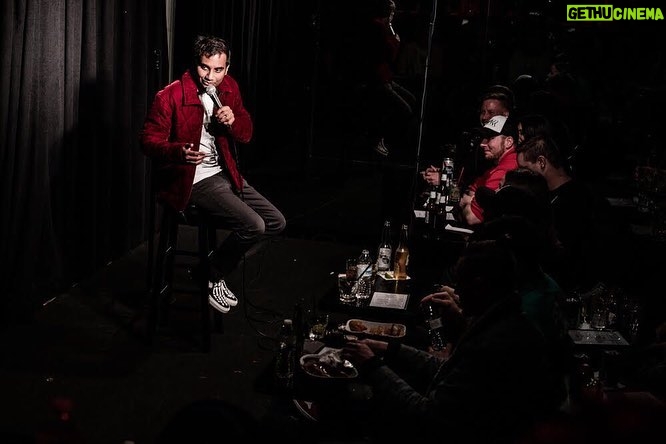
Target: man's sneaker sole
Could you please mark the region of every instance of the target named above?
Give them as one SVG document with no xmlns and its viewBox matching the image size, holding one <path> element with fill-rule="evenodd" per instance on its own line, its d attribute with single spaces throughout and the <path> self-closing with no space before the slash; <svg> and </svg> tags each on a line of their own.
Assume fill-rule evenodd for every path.
<svg viewBox="0 0 666 444">
<path fill-rule="evenodd" d="M 209 304 L 214 308 L 220 312 L 223 313 L 228 313 L 231 309 L 230 305 L 221 305 L 216 299 L 211 296 L 209 296 Z"/>
<path fill-rule="evenodd" d="M 376 146 L 375 147 L 375 152 L 383 156 L 387 156 L 389 155 L 389 151 L 388 150 L 384 145 L 385 144 L 381 143 Z"/>
</svg>

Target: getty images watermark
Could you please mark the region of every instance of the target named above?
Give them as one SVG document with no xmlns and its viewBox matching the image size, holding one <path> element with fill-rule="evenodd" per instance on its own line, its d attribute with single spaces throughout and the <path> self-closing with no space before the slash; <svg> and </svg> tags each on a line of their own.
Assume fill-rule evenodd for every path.
<svg viewBox="0 0 666 444">
<path fill-rule="evenodd" d="M 625 7 L 619 7 L 615 8 L 611 5 L 567 5 L 567 21 L 603 21 L 626 20 L 664 20 L 664 16 L 660 8 L 637 7 L 633 8 Z"/>
</svg>

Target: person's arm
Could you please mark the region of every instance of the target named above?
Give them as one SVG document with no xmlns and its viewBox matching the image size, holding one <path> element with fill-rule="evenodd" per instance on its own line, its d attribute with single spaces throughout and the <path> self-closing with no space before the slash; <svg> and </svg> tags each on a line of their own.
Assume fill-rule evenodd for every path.
<svg viewBox="0 0 666 444">
<path fill-rule="evenodd" d="M 461 214 L 465 221 L 470 225 L 480 224 L 484 218 L 484 212 L 477 199 L 474 196 L 466 207 L 463 207 Z M 500 187 L 508 169 L 502 167 L 498 168 L 496 167 L 488 172 L 488 174 L 485 178 L 483 186 L 493 191 L 497 191 Z"/>
<path fill-rule="evenodd" d="M 169 162 L 180 163 L 185 161 L 185 149 L 193 145 L 194 141 L 174 141 L 170 140 L 172 129 L 172 116 L 174 112 L 174 104 L 170 99 L 169 90 L 162 90 L 156 95 L 152 105 L 145 119 L 143 128 L 140 134 L 140 145 L 143 152 L 148 157 L 164 162 Z"/>
<path fill-rule="evenodd" d="M 224 80 L 225 84 L 225 93 L 222 100 L 223 104 L 229 107 L 233 115 L 233 119 L 228 126 L 229 132 L 234 140 L 241 143 L 247 143 L 251 140 L 253 133 L 253 124 L 251 116 L 244 106 L 240 90 L 236 81 L 231 77 L 227 75 Z"/>
<path fill-rule="evenodd" d="M 482 222 L 481 217 L 482 212 L 476 201 L 475 196 L 475 186 L 473 185 L 465 192 L 461 198 L 459 205 L 460 209 L 460 213 L 462 220 L 469 225 L 473 225 L 478 224 Z M 477 206 L 477 210 L 476 212 L 472 209 Z"/>
<path fill-rule="evenodd" d="M 473 197 L 470 204 L 463 207 L 461 214 L 464 221 L 469 225 L 476 225 L 482 223 L 482 211 L 480 207 L 476 201 Z M 475 209 L 478 211 L 475 213 Z"/>
</svg>

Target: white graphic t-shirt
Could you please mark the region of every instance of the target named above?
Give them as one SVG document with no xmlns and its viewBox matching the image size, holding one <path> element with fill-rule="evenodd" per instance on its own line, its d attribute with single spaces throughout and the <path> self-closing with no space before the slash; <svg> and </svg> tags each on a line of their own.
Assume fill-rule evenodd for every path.
<svg viewBox="0 0 666 444">
<path fill-rule="evenodd" d="M 214 175 L 222 170 L 219 160 L 219 154 L 216 149 L 214 136 L 208 132 L 208 130 L 213 115 L 214 105 L 212 98 L 207 93 L 201 93 L 199 97 L 204 107 L 203 127 L 201 137 L 199 144 L 199 151 L 205 153 L 206 156 L 201 164 L 197 165 L 194 179 L 194 183 Z"/>
</svg>

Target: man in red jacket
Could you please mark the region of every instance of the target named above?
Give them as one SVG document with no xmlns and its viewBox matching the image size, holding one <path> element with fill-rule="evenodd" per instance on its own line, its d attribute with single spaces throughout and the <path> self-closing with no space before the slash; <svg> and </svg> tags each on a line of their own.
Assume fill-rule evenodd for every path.
<svg viewBox="0 0 666 444">
<path fill-rule="evenodd" d="M 180 212 L 191 203 L 215 216 L 231 233 L 212 255 L 209 288 L 209 303 L 224 314 L 239 302 L 223 278 L 235 268 L 247 250 L 265 235 L 277 235 L 285 229 L 286 221 L 281 212 L 270 202 L 245 181 L 239 171 L 234 157 L 235 143 L 246 143 L 250 141 L 254 126 L 248 111 L 244 108 L 238 84 L 228 73 L 230 51 L 227 43 L 221 38 L 209 36 L 198 36 L 193 47 L 193 66 L 178 79 L 158 92 L 147 116 L 140 137 L 142 151 L 155 162 L 154 170 L 159 200 Z"/>
</svg>

